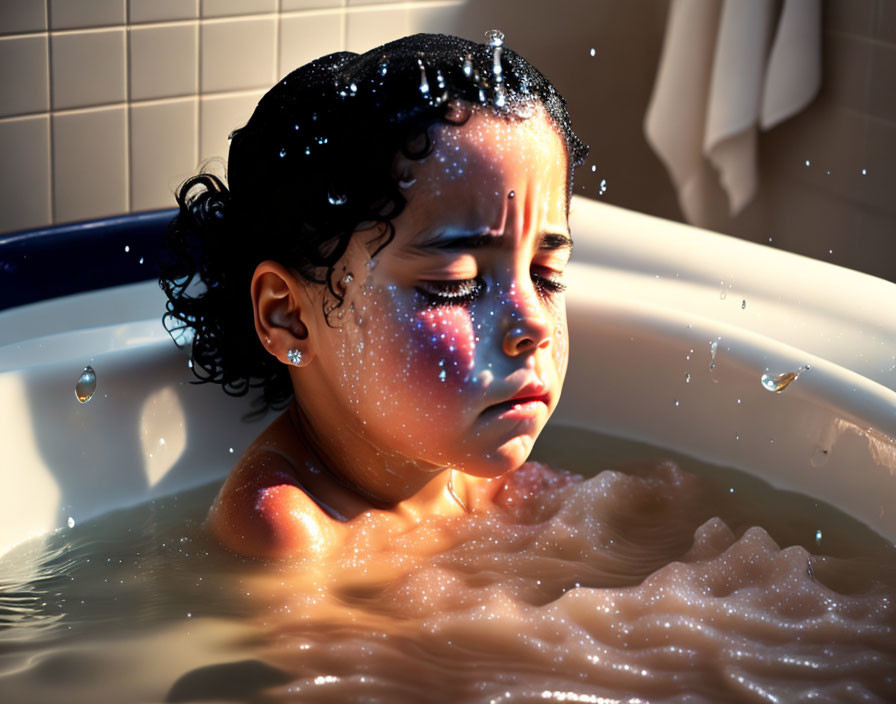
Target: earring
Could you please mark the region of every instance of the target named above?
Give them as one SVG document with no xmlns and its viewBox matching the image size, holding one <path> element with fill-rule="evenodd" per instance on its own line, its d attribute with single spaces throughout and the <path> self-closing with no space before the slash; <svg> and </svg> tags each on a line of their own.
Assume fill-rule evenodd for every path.
<svg viewBox="0 0 896 704">
<path fill-rule="evenodd" d="M 352 282 L 354 277 L 352 273 L 348 271 L 342 279 L 342 283 L 346 286 Z"/>
<path fill-rule="evenodd" d="M 303 357 L 302 352 L 298 349 L 290 349 L 287 354 L 288 359 L 293 365 L 298 366 L 300 365 Z"/>
</svg>

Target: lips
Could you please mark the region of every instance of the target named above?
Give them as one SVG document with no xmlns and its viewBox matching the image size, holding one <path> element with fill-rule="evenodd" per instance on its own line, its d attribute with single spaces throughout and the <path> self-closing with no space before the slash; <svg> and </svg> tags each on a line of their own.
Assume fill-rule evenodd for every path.
<svg viewBox="0 0 896 704">
<path fill-rule="evenodd" d="M 489 406 L 486 410 L 489 412 L 493 412 L 501 414 L 519 407 L 528 407 L 528 404 L 542 403 L 548 407 L 550 398 L 548 393 L 543 393 L 538 395 L 528 394 L 521 394 L 509 400 Z"/>
</svg>

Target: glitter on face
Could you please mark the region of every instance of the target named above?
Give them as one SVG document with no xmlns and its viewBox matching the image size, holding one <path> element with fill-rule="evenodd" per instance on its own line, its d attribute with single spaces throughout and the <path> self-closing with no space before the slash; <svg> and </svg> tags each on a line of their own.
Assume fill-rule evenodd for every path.
<svg viewBox="0 0 896 704">
<path fill-rule="evenodd" d="M 371 455 L 391 457 L 395 466 L 413 465 L 426 472 L 449 466 L 480 476 L 496 476 L 521 465 L 557 401 L 567 365 L 568 345 L 563 294 L 546 290 L 562 275 L 570 252 L 565 248 L 536 247 L 536 238 L 551 232 L 554 242 L 569 236 L 566 215 L 566 156 L 563 142 L 543 112 L 526 121 L 509 121 L 477 109 L 463 126 L 443 125 L 434 130 L 434 151 L 415 165 L 416 186 L 403 213 L 394 220 L 396 238 L 377 255 L 375 271 L 365 265 L 374 246 L 363 231 L 354 235 L 344 259 L 346 270 L 367 272 L 367 280 L 354 285 L 339 310 L 345 314 L 332 330 L 320 321 L 313 326 L 319 351 L 296 393 L 319 438 L 353 439 L 345 454 L 359 467 Z M 510 399 L 526 386 L 549 389 L 550 407 L 539 403 L 534 417 L 499 420 L 495 411 L 483 414 L 487 407 Z M 472 234 L 485 244 L 472 248 L 451 243 Z M 460 164 L 469 176 L 460 179 Z M 363 485 L 364 476 L 351 479 Z"/>
</svg>

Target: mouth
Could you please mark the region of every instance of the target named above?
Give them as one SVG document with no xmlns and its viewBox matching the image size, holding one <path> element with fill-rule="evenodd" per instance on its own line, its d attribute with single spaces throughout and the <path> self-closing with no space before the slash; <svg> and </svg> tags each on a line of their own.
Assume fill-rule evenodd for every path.
<svg viewBox="0 0 896 704">
<path fill-rule="evenodd" d="M 539 412 L 542 408 L 547 409 L 549 405 L 549 394 L 542 394 L 540 395 L 522 396 L 504 402 L 498 403 L 488 407 L 485 412 L 490 415 L 497 415 L 498 418 L 525 417 L 533 415 Z"/>
</svg>

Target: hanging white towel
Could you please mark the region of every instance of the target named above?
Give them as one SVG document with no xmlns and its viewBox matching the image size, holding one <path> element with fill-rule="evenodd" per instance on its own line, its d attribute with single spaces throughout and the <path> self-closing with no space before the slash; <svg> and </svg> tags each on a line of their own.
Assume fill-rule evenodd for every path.
<svg viewBox="0 0 896 704">
<path fill-rule="evenodd" d="M 669 171 L 687 221 L 700 226 L 709 225 L 709 196 L 716 173 L 728 196 L 730 215 L 735 216 L 753 199 L 758 187 L 757 130 L 765 130 L 800 111 L 815 96 L 821 81 L 821 0 L 783 0 L 783 7 L 775 0 L 672 0 L 658 74 L 644 124 L 646 137 Z"/>
</svg>

